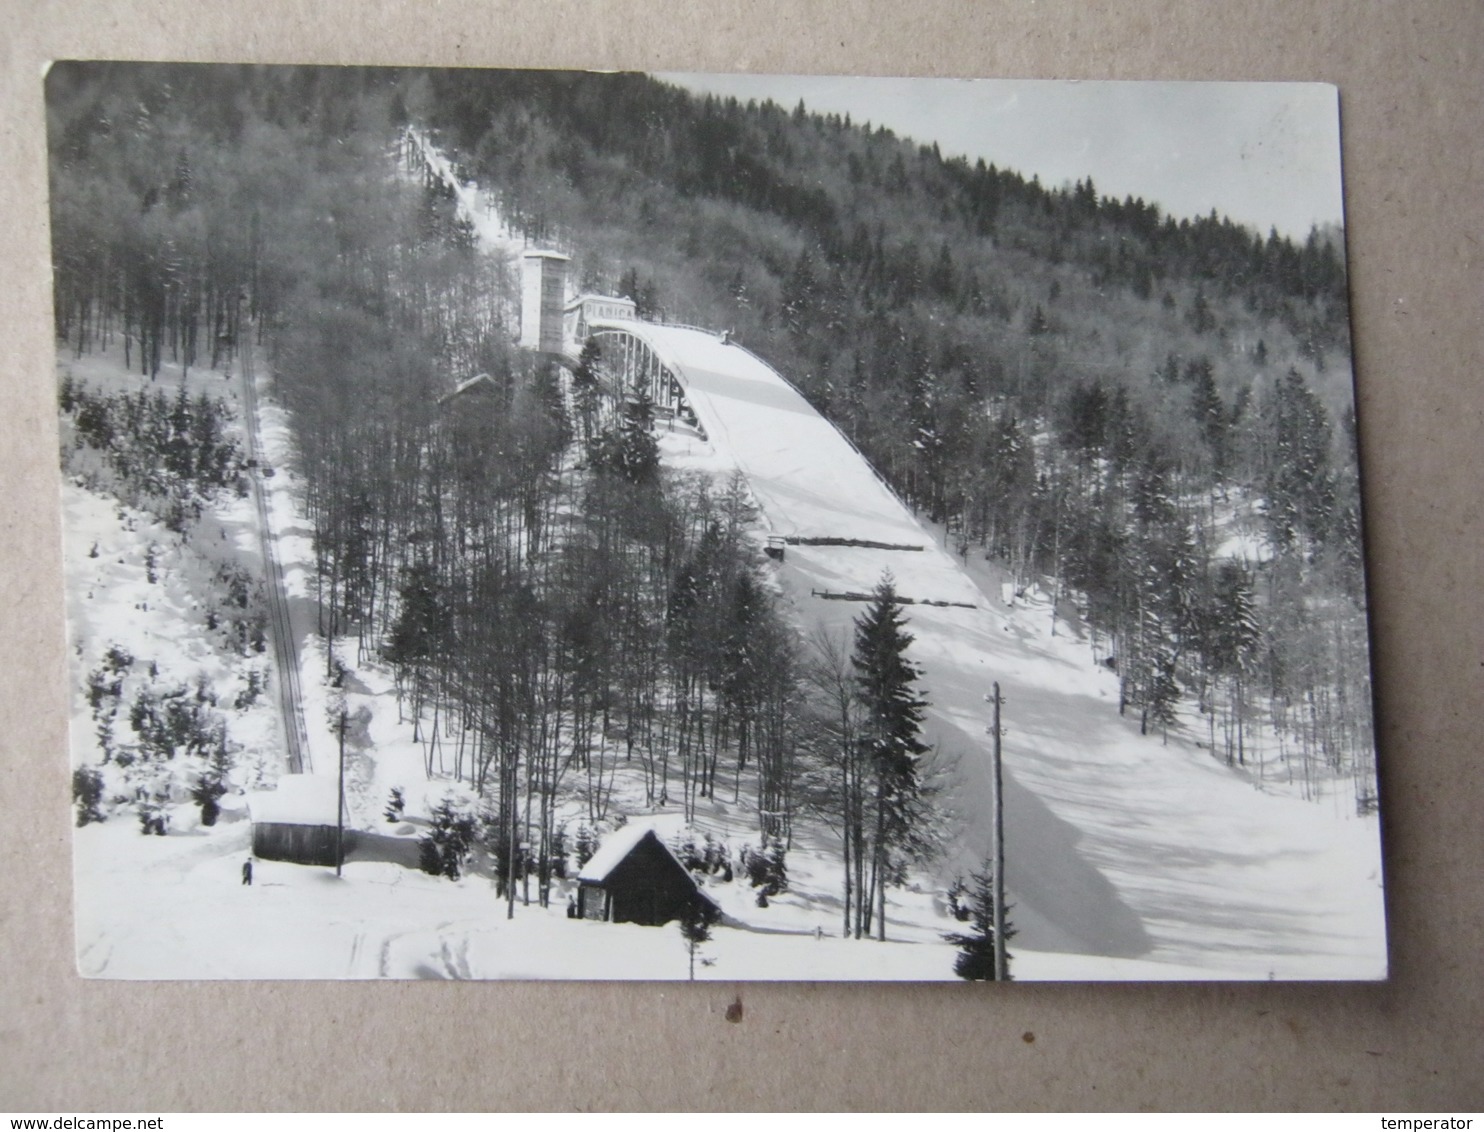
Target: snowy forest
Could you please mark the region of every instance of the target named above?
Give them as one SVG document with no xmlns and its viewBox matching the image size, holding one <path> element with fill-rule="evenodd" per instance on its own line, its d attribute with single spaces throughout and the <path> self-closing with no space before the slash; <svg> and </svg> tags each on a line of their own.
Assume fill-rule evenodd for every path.
<svg viewBox="0 0 1484 1132">
<path fill-rule="evenodd" d="M 1213 214 L 1193 221 L 1162 216 L 1156 203 L 1100 197 L 1091 177 L 1061 191 L 834 116 L 692 96 L 643 78 L 444 72 L 432 76 L 436 114 L 471 176 L 497 189 L 503 209 L 536 236 L 591 247 L 583 287 L 631 296 L 644 316 L 725 328 L 782 367 L 906 499 L 949 530 L 960 553 L 983 550 L 1009 566 L 1020 581 L 1052 577 L 1117 658 L 1127 707 L 1163 727 L 1178 695 L 1194 694 L 1232 760 L 1245 762 L 1244 728 L 1260 721 L 1300 752 L 1304 775 L 1353 774 L 1359 803 L 1374 802 L 1359 505 L 1343 248 L 1338 231 L 1312 231 L 1304 242 L 1244 229 Z M 1233 555 L 1229 537 L 1236 519 L 1247 518 L 1263 549 Z"/>
<path fill-rule="evenodd" d="M 307 531 L 303 617 L 304 726 L 316 753 L 353 747 L 355 788 L 386 831 L 416 814 L 417 866 L 447 882 L 487 876 L 504 915 L 563 907 L 606 835 L 647 814 L 674 815 L 670 850 L 711 891 L 735 885 L 757 909 L 819 881 L 806 915 L 845 939 L 887 939 L 893 915 L 945 949 L 944 973 L 983 978 L 991 886 L 952 789 L 955 759 L 923 725 L 936 694 L 913 652 L 915 609 L 887 575 L 852 609 L 848 633 L 809 632 L 764 554 L 758 505 L 743 474 L 686 464 L 647 398 L 615 391 L 597 341 L 565 361 L 518 348 L 519 280 L 486 247 L 456 188 L 473 182 L 510 241 L 569 253 L 578 290 L 631 298 L 641 319 L 720 330 L 786 376 L 962 564 L 987 571 L 1117 690 L 1108 707 L 1156 760 L 1180 737 L 1235 780 L 1279 787 L 1314 810 L 1342 795 L 1351 818 L 1377 809 L 1342 234 L 1315 229 L 1302 241 L 1101 195 L 1090 178 L 1058 188 L 833 114 L 700 96 L 639 75 L 86 64 L 54 67 L 48 82 L 55 304 L 64 474 L 139 528 L 147 585 L 190 555 L 203 580 L 180 632 L 212 635 L 218 676 L 161 678 L 158 665 L 98 630 L 81 697 L 92 754 L 73 774 L 79 826 L 128 817 L 143 834 L 165 834 L 183 791 L 199 825 L 212 828 L 235 796 L 275 778 L 267 685 L 291 679 L 270 661 L 273 571 L 228 548 L 227 514 L 255 492 L 291 490 Z M 247 435 L 254 361 L 286 435 L 273 468 Z M 692 977 L 713 931 L 706 915 L 682 922 Z M 411 763 L 373 765 L 394 730 Z M 380 672 L 394 719 L 364 706 Z"/>
</svg>

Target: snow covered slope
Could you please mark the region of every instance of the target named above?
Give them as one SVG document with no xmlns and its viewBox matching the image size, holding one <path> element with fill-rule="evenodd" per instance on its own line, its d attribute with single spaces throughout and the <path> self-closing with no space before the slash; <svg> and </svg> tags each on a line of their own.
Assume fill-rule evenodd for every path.
<svg viewBox="0 0 1484 1132">
<path fill-rule="evenodd" d="M 641 337 L 678 378 L 709 439 L 666 448 L 669 459 L 708 469 L 740 468 L 773 534 L 860 540 L 922 550 L 790 544 L 778 573 L 807 633 L 818 627 L 846 638 L 862 605 L 818 595 L 869 591 L 888 570 L 903 598 L 956 604 L 907 608 L 930 707 L 928 726 L 950 785 L 949 802 L 971 832 L 959 855 L 971 867 L 986 848 L 989 789 L 987 693 L 998 680 L 1004 698 L 1007 870 L 1020 946 L 1038 951 L 1143 959 L 1226 978 L 1378 978 L 1386 969 L 1378 826 L 1339 803 L 1308 803 L 1220 764 L 1177 728 L 1167 741 L 1139 735 L 1137 720 L 1119 717 L 1116 675 L 1097 666 L 1073 627 L 1062 623 L 1054 636 L 1049 606 L 1034 600 L 1007 608 L 990 565 L 955 559 L 879 479 L 861 455 L 778 374 L 753 354 L 702 330 L 632 322 L 594 325 Z"/>
</svg>

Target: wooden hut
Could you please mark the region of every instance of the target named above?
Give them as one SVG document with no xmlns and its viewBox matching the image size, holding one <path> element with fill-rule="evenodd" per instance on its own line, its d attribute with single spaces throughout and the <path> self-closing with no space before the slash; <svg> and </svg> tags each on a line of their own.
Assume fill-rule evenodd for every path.
<svg viewBox="0 0 1484 1132">
<path fill-rule="evenodd" d="M 608 836 L 578 875 L 578 913 L 581 918 L 659 926 L 681 916 L 688 907 L 700 901 L 715 908 L 714 902 L 702 892 L 694 878 L 652 828 L 628 826 Z"/>
<path fill-rule="evenodd" d="M 252 851 L 257 858 L 311 865 L 334 866 L 343 862 L 337 851 L 337 826 L 339 814 L 339 785 L 336 777 L 307 774 L 291 774 L 280 777 L 276 790 L 258 792 L 248 796 L 248 806 L 252 824 Z M 340 852 L 351 848 L 352 834 L 346 830 Z"/>
</svg>

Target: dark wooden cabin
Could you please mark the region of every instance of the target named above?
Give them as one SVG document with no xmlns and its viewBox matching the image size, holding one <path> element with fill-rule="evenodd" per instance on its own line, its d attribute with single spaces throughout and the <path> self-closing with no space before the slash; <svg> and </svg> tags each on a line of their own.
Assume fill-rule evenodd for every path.
<svg viewBox="0 0 1484 1132">
<path fill-rule="evenodd" d="M 248 803 L 252 824 L 252 853 L 261 859 L 331 867 L 343 862 L 337 853 L 338 780 L 328 776 L 306 775 L 283 775 L 274 790 L 249 795 Z M 352 846 L 352 833 L 346 830 L 340 851 L 348 851 Z"/>
<path fill-rule="evenodd" d="M 714 903 L 702 892 L 694 878 L 653 829 L 628 827 L 610 835 L 579 873 L 578 913 L 581 918 L 658 926 L 680 917 L 687 908 L 699 901 L 714 908 Z"/>
</svg>

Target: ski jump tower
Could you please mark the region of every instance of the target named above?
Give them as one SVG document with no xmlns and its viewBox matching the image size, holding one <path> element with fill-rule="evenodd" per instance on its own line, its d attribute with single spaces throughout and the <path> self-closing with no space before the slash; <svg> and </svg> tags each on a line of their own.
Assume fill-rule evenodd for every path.
<svg viewBox="0 0 1484 1132">
<path fill-rule="evenodd" d="M 520 347 L 550 353 L 561 353 L 563 349 L 563 320 L 566 296 L 566 279 L 569 257 L 558 252 L 532 249 L 524 252 L 522 258 L 522 293 Z"/>
</svg>

